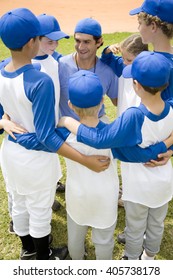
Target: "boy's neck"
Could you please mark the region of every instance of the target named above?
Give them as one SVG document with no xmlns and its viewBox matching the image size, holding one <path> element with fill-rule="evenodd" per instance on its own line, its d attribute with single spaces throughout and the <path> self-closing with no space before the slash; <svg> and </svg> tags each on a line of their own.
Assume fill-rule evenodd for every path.
<svg viewBox="0 0 173 280">
<path fill-rule="evenodd" d="M 37 54 L 37 56 L 43 56 L 48 55 L 40 49 L 39 50 Z"/>
<path fill-rule="evenodd" d="M 80 118 L 80 123 L 81 123 L 87 126 L 92 127 L 96 127 L 98 125 L 99 121 L 99 120 L 98 116 L 85 116 Z"/>
<path fill-rule="evenodd" d="M 141 102 L 148 110 L 149 111 L 154 114 L 156 115 L 160 115 L 164 109 L 165 105 L 164 101 L 162 99 L 160 94 L 162 93 L 159 92 L 157 93 L 155 94 L 157 95 L 152 95 L 149 93 L 144 93 L 144 95 L 145 96 L 141 97 Z"/>
<path fill-rule="evenodd" d="M 27 57 L 22 56 L 19 52 L 19 54 L 17 53 L 16 55 L 16 52 L 14 56 L 12 52 L 12 59 L 6 67 L 5 66 L 6 71 L 11 72 L 13 72 L 28 64 L 31 64 L 31 59 L 30 59 Z"/>
<path fill-rule="evenodd" d="M 163 52 L 172 54 L 173 52 L 173 50 L 169 39 L 167 37 L 166 40 L 164 35 L 164 38 L 157 38 L 157 40 L 152 43 L 153 45 L 153 47 L 154 51 L 159 52 Z"/>
</svg>

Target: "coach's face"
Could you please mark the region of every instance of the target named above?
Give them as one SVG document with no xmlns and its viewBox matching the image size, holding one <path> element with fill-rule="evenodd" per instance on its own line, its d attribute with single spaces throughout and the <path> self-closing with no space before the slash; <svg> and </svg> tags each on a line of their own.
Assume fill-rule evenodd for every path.
<svg viewBox="0 0 173 280">
<path fill-rule="evenodd" d="M 75 41 L 75 48 L 78 54 L 79 59 L 88 59 L 92 57 L 94 57 L 95 58 L 97 50 L 100 44 L 100 42 L 96 42 L 93 37 L 93 36 L 88 34 L 82 33 L 75 33 L 74 37 Z"/>
</svg>

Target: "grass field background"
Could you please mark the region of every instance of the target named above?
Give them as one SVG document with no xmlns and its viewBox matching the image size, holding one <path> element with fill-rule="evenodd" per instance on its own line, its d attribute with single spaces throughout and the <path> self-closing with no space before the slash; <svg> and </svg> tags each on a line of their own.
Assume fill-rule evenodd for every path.
<svg viewBox="0 0 173 280">
<path fill-rule="evenodd" d="M 9 234 L 8 230 L 10 219 L 8 212 L 7 199 L 7 195 L 4 182 L 2 175 L 0 170 L 0 260 L 14 260 L 19 259 L 20 247 L 20 242 L 18 237 L 14 235 Z M 67 244 L 66 212 L 65 207 L 65 201 L 64 194 L 58 194 L 57 197 L 62 206 L 58 212 L 52 214 L 52 222 L 53 246 L 57 246 L 61 244 Z M 169 205 L 169 210 L 165 222 L 165 229 L 160 251 L 157 256 L 157 260 L 173 260 L 173 244 L 172 240 L 173 236 L 173 201 L 171 201 Z M 117 243 L 117 234 L 121 232 L 124 228 L 124 209 L 119 207 L 118 212 L 118 220 L 117 225 L 114 236 L 115 236 L 115 245 L 113 257 L 118 260 L 122 257 L 124 246 Z M 104 42 L 104 46 L 98 50 L 98 56 L 105 46 L 118 42 L 119 42 L 132 33 L 126 33 L 122 32 L 124 33 L 103 34 Z M 64 55 L 70 53 L 74 51 L 74 41 L 72 36 L 68 41 L 64 39 L 59 42 L 58 51 Z M 95 260 L 94 248 L 90 239 L 91 235 L 91 232 L 89 228 L 86 240 L 86 245 L 88 253 L 87 260 Z M 108 98 L 105 98 L 105 104 L 108 117 L 109 116 L 110 120 L 114 120 L 116 117 L 116 108 L 112 104 Z M 5 47 L 0 40 L 0 60 L 4 59 L 10 55 L 9 51 Z M 62 181 L 65 183 L 66 173 L 66 169 L 64 159 L 60 156 L 63 173 Z M 3 134 L 0 138 L 0 144 L 3 138 Z M 118 169 L 119 176 L 120 173 Z M 106 196 L 106 189 L 105 194 Z"/>
</svg>

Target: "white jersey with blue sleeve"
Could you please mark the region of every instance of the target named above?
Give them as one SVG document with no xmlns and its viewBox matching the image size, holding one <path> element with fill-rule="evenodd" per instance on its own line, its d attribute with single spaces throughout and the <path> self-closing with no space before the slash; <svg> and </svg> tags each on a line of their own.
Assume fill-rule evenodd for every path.
<svg viewBox="0 0 173 280">
<path fill-rule="evenodd" d="M 77 142 L 76 136 L 66 131 L 68 130 L 63 129 L 62 132 L 64 132 L 66 136 L 66 143 L 83 154 L 88 155 L 104 155 L 110 157 L 111 160 L 108 169 L 100 173 L 97 173 L 74 161 L 65 158 L 67 168 L 66 187 L 66 209 L 68 214 L 77 224 L 85 226 L 89 226 L 101 229 L 108 228 L 113 225 L 116 221 L 117 217 L 117 206 L 119 190 L 119 181 L 117 171 L 117 162 L 112 156 L 110 149 L 98 150 L 90 147 L 84 144 Z M 99 129 L 105 125 L 100 121 L 97 127 Z M 105 188 L 106 190 L 106 196 L 105 193 Z"/>
<path fill-rule="evenodd" d="M 12 121 L 20 124 L 31 132 L 35 132 L 39 141 L 50 151 L 50 153 L 41 151 L 28 150 L 19 145 L 8 140 L 8 136 L 6 136 L 1 147 L 1 166 L 4 177 L 9 188 L 14 189 L 21 194 L 30 194 L 42 189 L 47 189 L 55 185 L 62 175 L 58 157 L 55 153 L 61 146 L 65 142 L 55 133 L 55 114 L 54 110 L 55 100 L 53 82 L 49 76 L 34 69 L 33 65 L 28 64 L 14 72 L 8 72 L 3 68 L 1 69 L 0 76 L 0 102 L 4 111 L 10 116 Z"/>
<path fill-rule="evenodd" d="M 106 127 L 99 131 L 95 129 L 80 125 L 77 138 L 79 141 L 97 148 L 111 148 L 115 149 L 115 154 L 118 153 L 117 147 L 134 145 L 136 143 L 141 147 L 145 147 L 163 140 L 169 136 L 173 130 L 173 113 L 172 102 L 165 102 L 165 107 L 163 111 L 160 115 L 155 115 L 148 111 L 145 106 L 141 104 L 138 108 L 130 108 L 123 113 L 121 117 L 120 117 L 111 124 L 107 125 Z M 146 167 L 142 163 L 122 164 L 127 166 L 126 171 L 123 167 L 123 178 L 125 178 L 123 182 L 123 199 L 146 205 L 154 208 L 162 205 L 172 199 L 172 172 L 173 172 L 170 160 L 165 166 L 156 167 L 151 169 Z"/>
<path fill-rule="evenodd" d="M 167 203 L 172 199 L 173 187 L 173 171 L 171 161 L 170 159 L 166 164 L 162 166 L 158 166 L 153 168 L 147 167 L 140 163 L 136 164 L 137 163 L 131 164 L 122 162 L 122 172 L 123 194 L 122 199 L 136 203 L 142 204 L 152 208 L 156 208 L 161 206 Z M 143 124 L 141 129 L 142 137 L 142 143 L 138 146 L 143 147 L 148 146 L 153 143 L 163 140 L 169 136 L 173 130 L 173 109 L 166 103 L 165 109 L 159 116 L 155 115 L 148 111 L 146 107 L 142 105 L 140 107 L 145 116 Z"/>
</svg>

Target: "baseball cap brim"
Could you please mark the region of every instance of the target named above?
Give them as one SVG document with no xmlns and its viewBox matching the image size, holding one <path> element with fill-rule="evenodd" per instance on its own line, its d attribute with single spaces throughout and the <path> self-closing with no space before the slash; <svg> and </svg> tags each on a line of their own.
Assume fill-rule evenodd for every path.
<svg viewBox="0 0 173 280">
<path fill-rule="evenodd" d="M 143 11 L 141 6 L 140 8 L 139 6 L 139 8 L 134 9 L 129 12 L 130 15 L 134 15 L 138 14 Z"/>
<path fill-rule="evenodd" d="M 127 65 L 123 70 L 122 76 L 125 78 L 132 78 L 132 72 L 131 74 L 132 67 L 132 63 L 131 65 Z"/>
<path fill-rule="evenodd" d="M 45 35 L 45 37 L 49 38 L 51 40 L 56 41 L 54 40 L 59 40 L 64 38 L 68 39 L 71 37 L 69 36 L 65 33 L 61 31 L 54 31 L 56 32 L 52 32 L 50 33 Z"/>
</svg>

